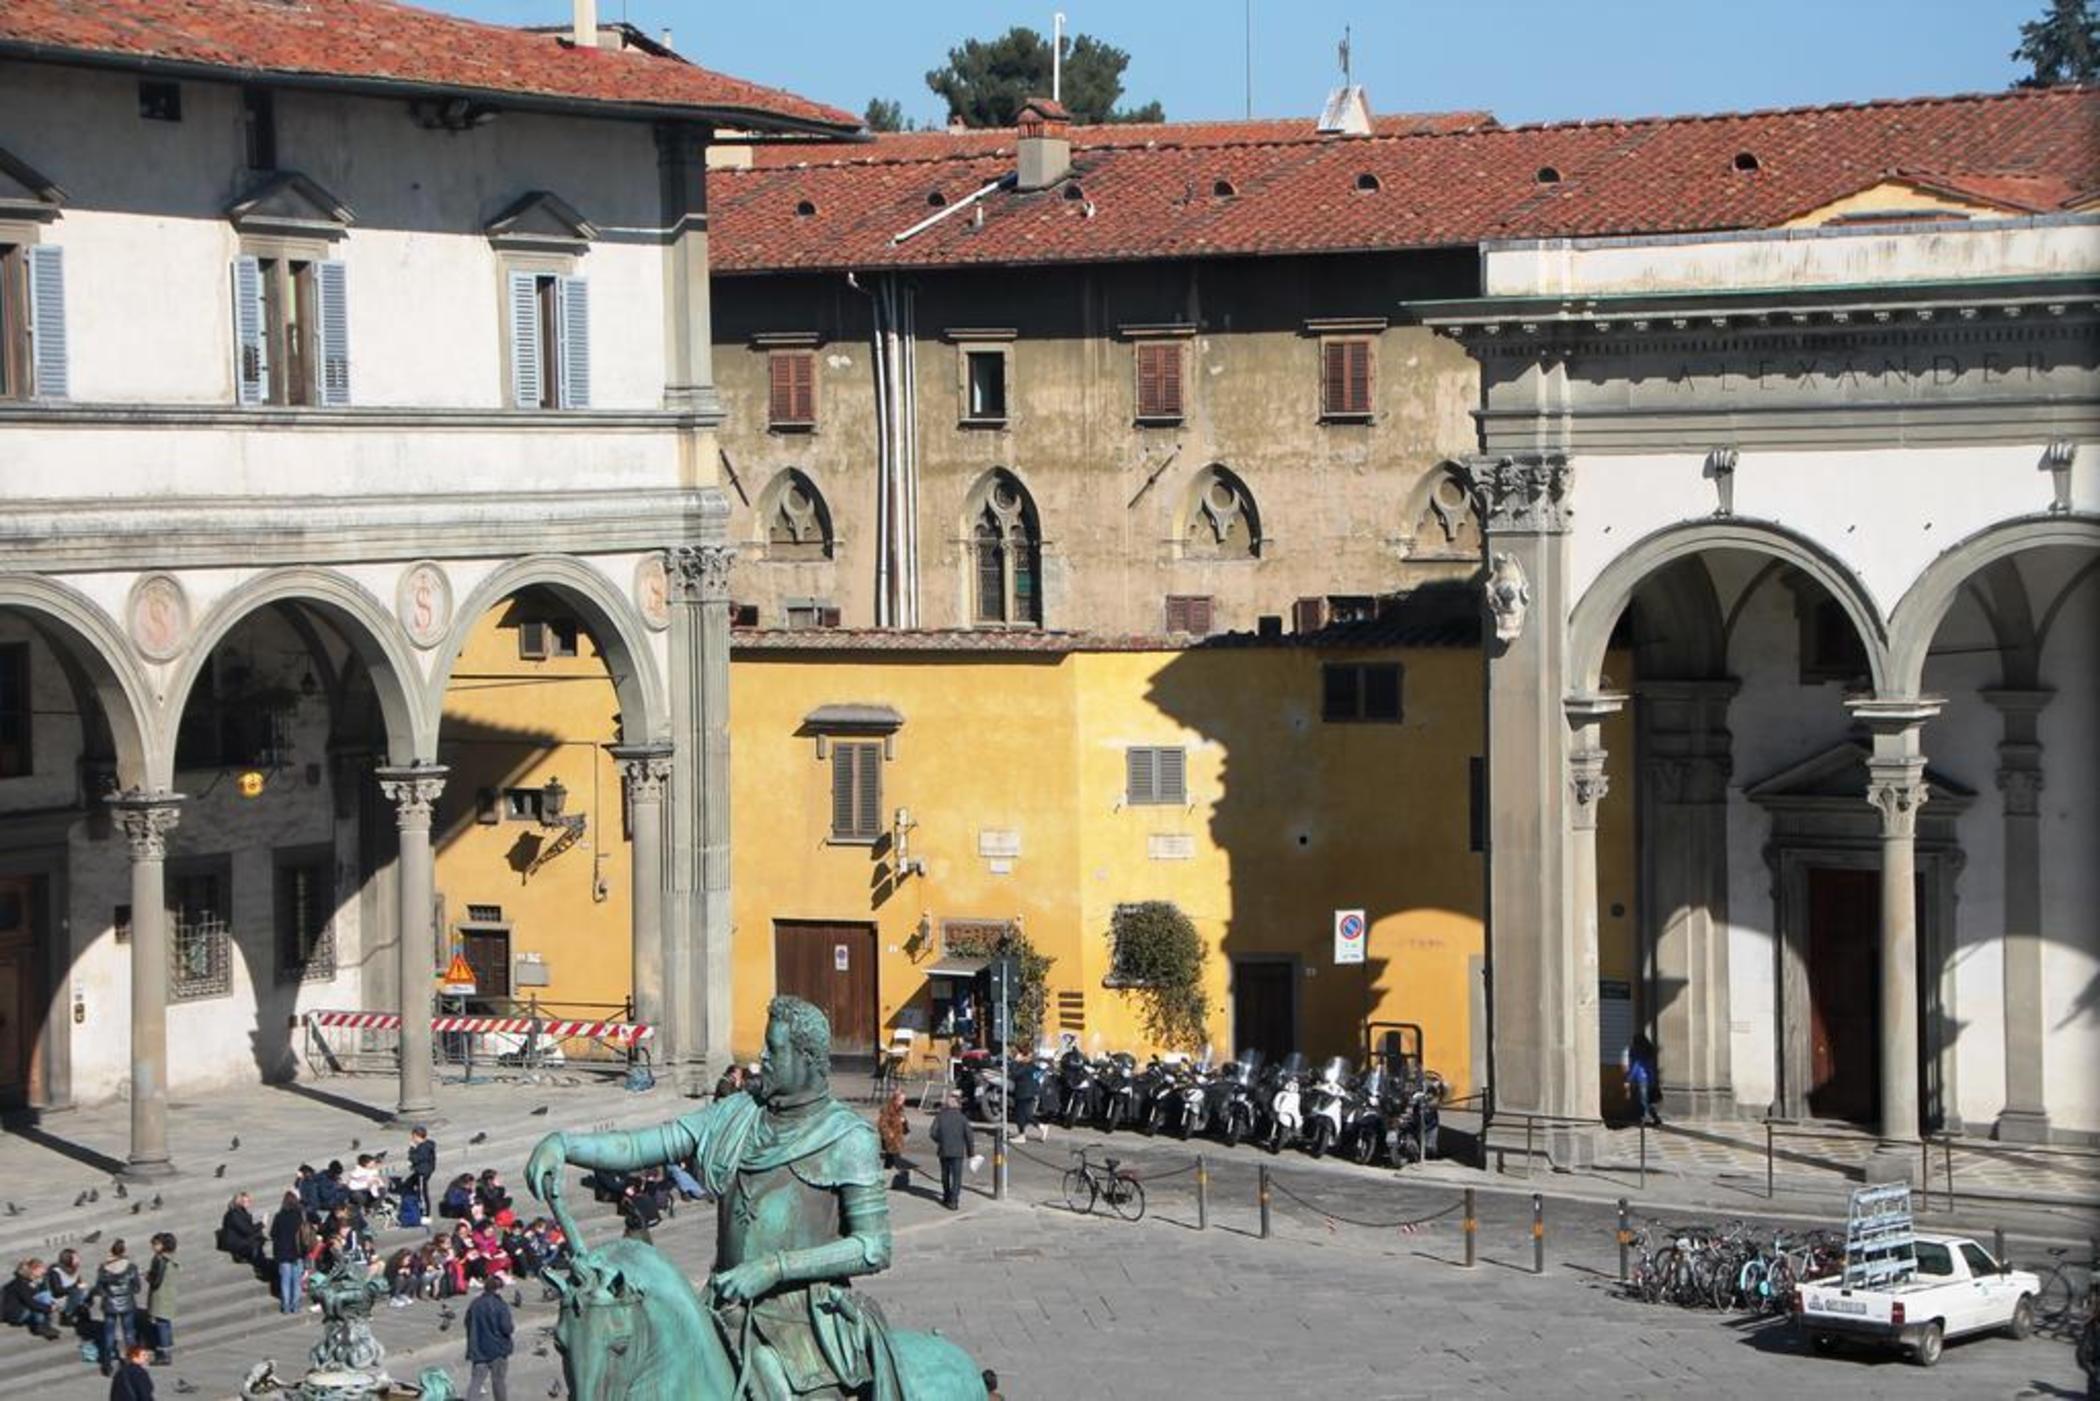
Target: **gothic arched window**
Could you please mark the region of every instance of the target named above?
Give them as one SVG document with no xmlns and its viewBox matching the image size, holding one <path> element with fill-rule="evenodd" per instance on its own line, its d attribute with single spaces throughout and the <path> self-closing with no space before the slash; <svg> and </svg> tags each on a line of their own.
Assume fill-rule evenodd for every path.
<svg viewBox="0 0 2100 1401">
<path fill-rule="evenodd" d="M 761 500 L 765 534 L 765 557 L 770 560 L 805 561 L 831 558 L 834 543 L 831 519 L 823 496 L 801 471 L 789 468 L 778 475 Z"/>
<path fill-rule="evenodd" d="M 1186 557 L 1209 559 L 1251 559 L 1258 556 L 1262 541 L 1259 517 L 1251 492 L 1235 474 L 1215 463 L 1199 472 L 1190 487 L 1183 542 Z"/>
<path fill-rule="evenodd" d="M 969 524 L 974 622 L 981 624 L 1040 624 L 1042 620 L 1040 581 L 1040 530 L 1034 503 L 1021 483 L 1009 472 L 995 469 L 972 491 Z"/>
</svg>

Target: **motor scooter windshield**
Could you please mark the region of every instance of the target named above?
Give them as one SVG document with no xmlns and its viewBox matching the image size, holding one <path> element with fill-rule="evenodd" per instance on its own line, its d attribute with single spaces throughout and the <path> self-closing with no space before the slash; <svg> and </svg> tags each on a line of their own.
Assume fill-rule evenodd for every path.
<svg viewBox="0 0 2100 1401">
<path fill-rule="evenodd" d="M 1351 1062 L 1345 1057 L 1336 1056 L 1326 1061 L 1321 1070 L 1320 1079 L 1323 1084 L 1338 1085 L 1346 1080 L 1352 1069 Z"/>
<path fill-rule="evenodd" d="M 1301 1053 L 1295 1051 L 1288 1054 L 1281 1063 L 1281 1070 L 1287 1075 L 1301 1079 L 1305 1077 L 1308 1066 L 1307 1058 Z"/>
<path fill-rule="evenodd" d="M 1359 1082 L 1358 1089 L 1366 1099 L 1376 1101 L 1384 1096 L 1388 1076 L 1382 1068 L 1374 1066 L 1365 1071 Z"/>
</svg>

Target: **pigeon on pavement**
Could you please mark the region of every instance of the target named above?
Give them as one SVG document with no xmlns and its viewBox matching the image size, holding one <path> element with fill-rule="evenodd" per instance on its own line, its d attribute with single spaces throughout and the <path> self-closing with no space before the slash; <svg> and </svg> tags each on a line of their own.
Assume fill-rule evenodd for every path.
<svg viewBox="0 0 2100 1401">
<path fill-rule="evenodd" d="M 355 1152 L 361 1148 L 361 1139 L 354 1136 L 350 1142 L 350 1151 Z"/>
<path fill-rule="evenodd" d="M 137 1215 L 142 1211 L 142 1203 L 133 1202 L 130 1208 L 130 1214 Z"/>
<path fill-rule="evenodd" d="M 551 1106 L 546 1105 L 542 1105 L 530 1111 L 530 1115 L 536 1117 L 546 1116 L 549 1113 Z"/>
<path fill-rule="evenodd" d="M 85 1190 L 77 1195 L 73 1205 L 76 1209 L 89 1203 L 89 1195 Z"/>
<path fill-rule="evenodd" d="M 102 1231 L 98 1229 L 84 1235 L 82 1238 L 83 1243 L 92 1244 L 97 1242 L 101 1239 Z"/>
<path fill-rule="evenodd" d="M 156 1193 L 150 1204 L 151 1209 L 156 1210 L 162 1209 L 164 1202 L 163 1198 L 161 1194 Z"/>
<path fill-rule="evenodd" d="M 241 1140 L 238 1135 L 234 1135 L 231 1140 L 229 1151 L 237 1151 L 241 1146 Z"/>
<path fill-rule="evenodd" d="M 194 1394 L 198 1389 L 184 1378 L 178 1378 L 175 1383 L 174 1389 L 177 1394 Z"/>
<path fill-rule="evenodd" d="M 99 1189 L 91 1188 L 87 1194 L 87 1200 L 91 1203 L 99 1202 L 100 1195 Z"/>
<path fill-rule="evenodd" d="M 5 1203 L 6 1215 L 11 1217 L 24 1214 L 24 1209 L 19 1207 L 17 1204 L 10 1200 Z"/>
<path fill-rule="evenodd" d="M 468 1141 L 470 1145 L 479 1145 L 486 1142 L 488 1136 L 486 1132 L 477 1132 Z"/>
<path fill-rule="evenodd" d="M 550 1383 L 547 1395 L 554 1398 L 560 1397 L 562 1393 L 562 1386 L 561 1381 L 557 1380 Z"/>
<path fill-rule="evenodd" d="M 226 1164 L 220 1164 L 215 1169 L 213 1177 L 223 1179 L 226 1172 Z"/>
<path fill-rule="evenodd" d="M 510 1301 L 511 1307 L 515 1309 L 521 1309 L 524 1303 L 521 1290 L 514 1289 Z"/>
<path fill-rule="evenodd" d="M 121 1180 L 113 1181 L 113 1193 L 119 1200 L 128 1197 L 128 1190 Z"/>
</svg>

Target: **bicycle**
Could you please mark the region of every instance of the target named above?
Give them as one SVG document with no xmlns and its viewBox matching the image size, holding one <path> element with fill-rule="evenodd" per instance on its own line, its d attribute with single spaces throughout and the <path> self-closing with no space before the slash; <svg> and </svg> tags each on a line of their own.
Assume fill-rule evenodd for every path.
<svg viewBox="0 0 2100 1401">
<path fill-rule="evenodd" d="M 1099 1203 L 1105 1201 L 1117 1216 L 1129 1221 L 1142 1219 L 1145 1208 L 1144 1187 L 1135 1174 L 1120 1167 L 1118 1158 L 1107 1157 L 1098 1165 L 1089 1158 L 1089 1149 L 1083 1146 L 1072 1150 L 1079 1162 L 1063 1174 L 1063 1190 L 1068 1207 L 1076 1214 L 1091 1214 Z"/>
<path fill-rule="evenodd" d="M 2047 1252 L 2055 1260 L 2050 1269 L 2041 1273 L 2041 1285 L 2036 1302 L 2036 1315 L 2047 1328 L 2071 1331 L 2084 1321 L 2076 1312 L 2094 1287 L 2095 1271 L 2100 1269 L 2100 1259 L 2081 1266 L 2070 1261 L 2070 1247 L 2052 1247 Z"/>
</svg>

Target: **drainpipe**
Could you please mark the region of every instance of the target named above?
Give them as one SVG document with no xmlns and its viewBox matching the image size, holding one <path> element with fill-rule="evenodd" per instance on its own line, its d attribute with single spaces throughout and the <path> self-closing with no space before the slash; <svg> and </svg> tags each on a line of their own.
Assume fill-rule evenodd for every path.
<svg viewBox="0 0 2100 1401">
<path fill-rule="evenodd" d="M 906 544 L 906 565 L 904 599 L 906 625 L 913 628 L 920 626 L 920 575 L 919 470 L 916 427 L 916 290 L 908 283 L 903 286 L 903 331 L 900 369 L 905 390 L 903 411 L 899 425 L 900 442 L 903 452 L 905 487 L 902 509 Z"/>
<path fill-rule="evenodd" d="M 871 354 L 874 380 L 878 450 L 877 497 L 877 540 L 875 618 L 877 627 L 888 627 L 891 623 L 888 604 L 889 586 L 887 543 L 889 532 L 887 479 L 892 450 L 892 440 L 888 415 L 888 392 L 884 353 L 884 303 L 879 291 L 863 287 L 855 274 L 848 272 L 848 285 L 869 298 L 871 313 Z"/>
</svg>

